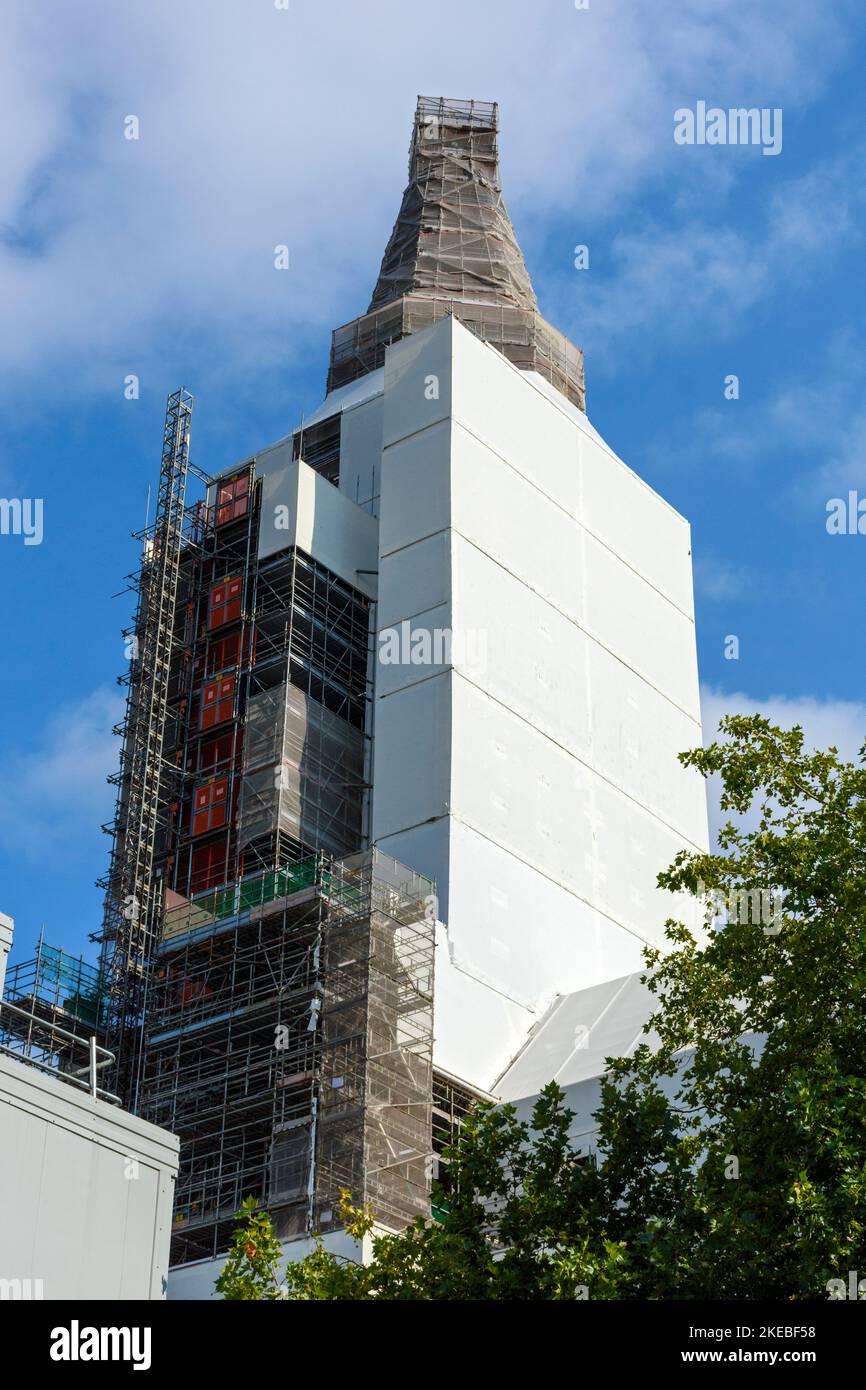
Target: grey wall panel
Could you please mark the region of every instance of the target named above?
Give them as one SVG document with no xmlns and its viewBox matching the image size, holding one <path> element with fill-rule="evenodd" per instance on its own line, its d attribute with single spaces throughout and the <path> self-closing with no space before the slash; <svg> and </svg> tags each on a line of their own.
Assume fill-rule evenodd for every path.
<svg viewBox="0 0 866 1390">
<path fill-rule="evenodd" d="M 41 1280 L 45 1299 L 147 1299 L 163 1297 L 167 1267 L 174 1179 L 178 1161 L 178 1142 L 174 1136 L 21 1061 L 0 1054 L 0 1279 Z"/>
</svg>

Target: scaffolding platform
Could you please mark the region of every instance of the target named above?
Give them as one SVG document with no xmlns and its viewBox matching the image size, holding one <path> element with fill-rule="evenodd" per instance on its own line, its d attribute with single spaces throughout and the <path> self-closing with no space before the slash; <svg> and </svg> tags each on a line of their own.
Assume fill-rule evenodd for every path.
<svg viewBox="0 0 866 1390">
<path fill-rule="evenodd" d="M 277 1233 L 283 1240 L 338 1226 L 341 1190 L 374 1207 L 380 1223 L 397 1230 L 418 1214 L 429 1215 L 431 1160 L 433 933 L 433 883 L 374 849 L 336 861 L 321 853 L 305 862 L 271 871 L 169 909 L 166 930 L 151 976 L 140 1109 L 142 1116 L 180 1135 L 181 1149 L 173 1238 L 174 1263 L 216 1255 L 226 1248 L 242 1200 L 251 1195 L 270 1211 Z M 180 931 L 171 913 L 194 918 L 204 897 L 212 922 Z"/>
</svg>

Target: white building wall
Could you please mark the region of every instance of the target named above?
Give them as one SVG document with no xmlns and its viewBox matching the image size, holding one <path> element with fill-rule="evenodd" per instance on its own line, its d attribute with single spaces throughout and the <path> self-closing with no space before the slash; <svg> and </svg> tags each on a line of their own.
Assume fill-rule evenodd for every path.
<svg viewBox="0 0 866 1390">
<path fill-rule="evenodd" d="M 692 916 L 691 901 L 675 902 L 655 888 L 655 875 L 685 846 L 705 848 L 707 837 L 703 782 L 680 767 L 675 754 L 700 742 L 688 524 L 615 457 L 581 414 L 537 377 L 520 371 L 454 320 L 445 320 L 389 348 L 385 369 L 379 553 L 379 631 L 398 629 L 404 648 L 418 630 L 452 629 L 452 653 L 432 664 L 379 662 L 377 677 L 373 836 L 385 851 L 437 879 L 448 946 L 437 979 L 437 1064 L 486 1089 L 510 1059 L 504 1053 L 554 997 L 641 969 L 643 943 L 659 941 L 667 915 Z M 480 991 L 509 1023 L 475 1028 Z"/>
<path fill-rule="evenodd" d="M 169 1253 L 174 1185 L 178 1166 L 177 1137 L 24 1062 L 0 1054 L 0 1280 L 21 1281 L 47 1300 L 147 1300 L 164 1298 Z"/>
</svg>

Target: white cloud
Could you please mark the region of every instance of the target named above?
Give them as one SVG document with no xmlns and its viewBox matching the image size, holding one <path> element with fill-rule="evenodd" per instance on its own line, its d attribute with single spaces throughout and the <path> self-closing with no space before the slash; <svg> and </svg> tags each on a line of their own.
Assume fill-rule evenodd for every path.
<svg viewBox="0 0 866 1390">
<path fill-rule="evenodd" d="M 584 345 L 597 363 L 615 359 L 613 350 L 640 331 L 650 329 L 667 338 L 700 328 L 701 337 L 723 339 L 742 326 L 745 317 L 776 294 L 832 272 L 834 260 L 844 249 L 861 241 L 866 193 L 859 175 L 865 151 L 859 147 L 818 164 L 808 175 L 790 180 L 772 170 L 769 179 L 753 191 L 749 204 L 758 209 L 757 225 L 741 230 L 736 227 L 743 205 L 732 194 L 698 216 L 642 222 L 616 234 L 609 248 L 613 274 L 588 281 L 580 306 Z M 722 420 L 724 434 L 730 427 L 730 415 Z"/>
<path fill-rule="evenodd" d="M 705 742 L 710 742 L 716 735 L 719 720 L 723 714 L 758 714 L 783 727 L 802 726 L 807 746 L 813 749 L 825 749 L 832 745 L 838 748 L 840 756 L 848 760 L 855 760 L 866 738 L 866 702 L 774 695 L 761 701 L 742 692 L 725 692 L 716 687 L 703 686 L 701 693 L 702 713 Z"/>
<path fill-rule="evenodd" d="M 807 750 L 823 750 L 835 745 L 842 759 L 855 762 L 866 739 L 866 703 L 851 701 L 775 695 L 763 700 L 754 698 L 742 692 L 725 692 L 716 687 L 702 686 L 701 699 L 704 744 L 709 744 L 717 738 L 719 720 L 725 714 L 757 714 L 784 728 L 802 726 Z M 719 806 L 720 785 L 717 777 L 708 781 L 708 803 L 711 843 L 715 843 L 719 826 L 730 817 L 730 813 L 721 813 Z"/>
<path fill-rule="evenodd" d="M 0 826 L 5 850 L 24 854 L 27 858 L 47 864 L 49 855 L 59 852 L 74 857 L 77 845 L 98 830 L 101 823 L 109 819 L 115 793 L 105 780 L 118 766 L 119 741 L 110 731 L 123 715 L 124 701 L 120 694 L 103 687 L 74 704 L 57 709 L 32 748 L 19 747 L 6 755 L 0 773 Z"/>
<path fill-rule="evenodd" d="M 0 304 L 17 328 L 3 337 L 3 364 L 14 385 L 21 374 L 52 369 L 57 392 L 158 364 L 164 377 L 194 329 L 212 334 L 211 373 L 302 359 L 310 339 L 363 309 L 397 208 L 415 95 L 420 91 L 498 99 L 503 106 L 505 186 L 519 225 L 533 231 L 556 210 L 582 217 L 617 208 L 674 168 L 673 110 L 702 96 L 728 104 L 750 91 L 761 104 L 807 103 L 821 93 L 843 49 L 845 15 L 799 0 L 717 10 L 700 0 L 661 0 L 651 7 L 615 0 L 580 13 L 566 1 L 444 0 L 423 14 L 393 0 L 293 3 L 288 11 L 238 0 L 186 0 L 181 12 L 168 0 L 124 7 L 111 0 L 45 9 L 21 0 L 7 7 L 0 87 L 3 129 L 16 131 L 0 182 Z M 681 248 L 662 237 L 655 263 L 666 284 L 701 267 L 712 292 L 736 293 L 746 306 L 757 291 L 748 261 L 734 273 L 740 239 L 695 227 Z M 624 271 L 616 303 L 625 310 L 630 286 L 649 286 L 639 239 L 623 232 L 619 245 Z M 693 184 L 731 180 L 734 165 L 693 161 Z M 291 247 L 292 270 L 283 275 L 272 268 L 273 246 L 284 241 Z M 123 139 L 123 118 L 132 113 L 141 119 L 140 141 Z M 660 285 L 647 309 L 659 314 L 668 308 Z"/>
</svg>

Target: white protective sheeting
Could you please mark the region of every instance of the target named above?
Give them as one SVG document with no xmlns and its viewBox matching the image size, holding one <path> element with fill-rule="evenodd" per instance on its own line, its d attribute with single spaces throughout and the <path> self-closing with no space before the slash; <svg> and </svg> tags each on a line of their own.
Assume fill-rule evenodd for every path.
<svg viewBox="0 0 866 1390">
<path fill-rule="evenodd" d="M 375 573 L 377 566 L 377 526 L 375 518 L 365 512 L 329 482 L 301 460 L 297 460 L 265 476 L 263 483 L 258 553 L 260 561 L 289 547 L 297 547 L 355 588 L 368 595 L 375 595 Z"/>
<path fill-rule="evenodd" d="M 297 1238 L 280 1242 L 281 1252 L 278 1258 L 278 1269 L 281 1274 L 288 1264 L 300 1261 L 320 1248 L 344 1262 L 368 1263 L 372 1257 L 372 1237 L 367 1235 L 358 1243 L 346 1230 L 326 1231 L 321 1235 Z M 222 1255 L 212 1259 L 199 1260 L 189 1264 L 172 1266 L 167 1279 L 167 1301 L 222 1301 L 214 1286 L 228 1261 L 229 1255 Z"/>
<path fill-rule="evenodd" d="M 340 465 L 340 489 L 352 502 L 376 517 L 379 510 L 380 474 L 383 422 L 383 398 L 381 393 L 371 399 L 343 412 L 341 424 Z"/>
<path fill-rule="evenodd" d="M 462 969 L 458 961 L 452 957 L 447 933 L 441 923 L 437 925 L 435 974 L 434 1023 L 436 1067 L 457 1077 L 489 1078 L 493 1080 L 500 1075 L 536 1021 L 534 1013 Z M 467 1026 L 467 1018 L 472 1019 L 472 1027 Z"/>
<path fill-rule="evenodd" d="M 641 975 L 636 973 L 573 993 L 557 997 L 535 1028 L 525 1045 L 495 1084 L 495 1093 L 503 1100 L 516 1101 L 537 1095 L 548 1082 L 555 1080 L 562 1088 L 603 1074 L 607 1057 L 630 1056 L 641 1041 L 653 1043 L 653 1036 L 644 1036 L 643 1028 L 658 1002 L 648 988 L 641 983 Z"/>
<path fill-rule="evenodd" d="M 303 418 L 303 428 L 307 429 L 337 414 L 354 408 L 377 396 L 381 396 L 384 388 L 384 367 L 378 369 L 329 393 L 321 404 L 309 415 Z"/>
<path fill-rule="evenodd" d="M 695 918 L 691 900 L 661 893 L 655 877 L 683 847 L 706 847 L 705 791 L 698 775 L 681 768 L 676 753 L 701 743 L 688 524 L 615 456 L 578 412 L 451 319 L 390 347 L 386 358 L 379 556 L 379 640 L 398 631 L 403 659 L 377 662 L 373 837 L 384 849 L 436 878 L 460 1006 L 437 1012 L 437 1055 L 449 1055 L 448 1069 L 486 1088 L 495 1046 L 479 1049 L 468 980 L 503 996 L 528 1017 L 539 1017 L 555 996 L 602 984 L 641 969 L 643 944 L 660 942 L 666 917 Z M 415 659 L 416 638 L 450 633 L 450 655 L 432 643 L 429 663 Z"/>
</svg>

